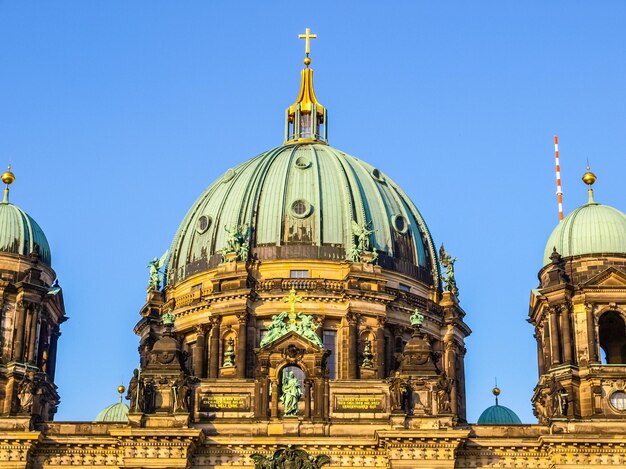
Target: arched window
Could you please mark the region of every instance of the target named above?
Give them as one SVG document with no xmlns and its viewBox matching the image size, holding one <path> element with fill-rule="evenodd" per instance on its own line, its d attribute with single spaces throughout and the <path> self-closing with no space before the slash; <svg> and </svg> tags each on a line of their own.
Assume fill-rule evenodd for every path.
<svg viewBox="0 0 626 469">
<path fill-rule="evenodd" d="M 614 311 L 610 311 L 602 315 L 599 320 L 599 335 L 600 343 L 603 353 L 603 363 L 610 364 L 626 364 L 626 325 L 624 320 L 618 312 Z"/>
</svg>

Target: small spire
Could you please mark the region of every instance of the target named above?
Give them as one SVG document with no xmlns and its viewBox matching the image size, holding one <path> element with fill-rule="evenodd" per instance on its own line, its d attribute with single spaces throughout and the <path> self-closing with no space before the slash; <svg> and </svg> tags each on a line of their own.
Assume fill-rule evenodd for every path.
<svg viewBox="0 0 626 469">
<path fill-rule="evenodd" d="M 305 57 L 304 61 L 305 67 L 301 72 L 301 81 L 300 90 L 295 103 L 288 108 L 286 113 L 285 138 L 285 143 L 295 143 L 310 142 L 325 143 L 327 139 L 326 118 L 326 109 L 318 102 L 314 92 L 313 81 L 313 70 L 308 66 L 311 64 L 310 53 L 310 40 L 317 38 L 317 34 L 310 34 L 310 28 L 306 28 L 305 34 L 300 34 L 298 38 L 305 39 Z"/>
<path fill-rule="evenodd" d="M 495 386 L 492 390 L 492 392 L 495 397 L 495 405 L 498 406 L 498 396 L 500 395 L 501 391 L 497 384 L 497 377 L 495 377 Z"/>
<path fill-rule="evenodd" d="M 120 395 L 120 403 L 121 403 L 123 399 L 123 395 L 126 390 L 127 389 L 123 386 L 125 385 L 119 385 L 117 388 L 117 390 Z"/>
<path fill-rule="evenodd" d="M 597 178 L 595 174 L 590 171 L 590 167 L 587 165 L 587 172 L 583 175 L 582 179 L 584 183 L 588 185 L 588 204 L 596 204 L 593 196 L 593 192 L 592 185 L 596 182 Z"/>
<path fill-rule="evenodd" d="M 2 202 L 4 204 L 9 204 L 9 185 L 15 181 L 15 175 L 11 171 L 11 165 L 8 165 L 8 169 L 0 176 L 0 178 L 5 185 L 4 194 Z"/>
</svg>

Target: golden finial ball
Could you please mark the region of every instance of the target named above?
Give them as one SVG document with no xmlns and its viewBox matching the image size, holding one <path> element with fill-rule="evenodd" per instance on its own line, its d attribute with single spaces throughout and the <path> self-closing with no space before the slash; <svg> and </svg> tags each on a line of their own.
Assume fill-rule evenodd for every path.
<svg viewBox="0 0 626 469">
<path fill-rule="evenodd" d="M 308 57 L 307 56 L 304 60 L 304 64 L 308 67 L 311 63 L 311 59 Z"/>
<path fill-rule="evenodd" d="M 583 175 L 582 179 L 584 183 L 588 185 L 592 185 L 596 182 L 597 178 L 595 174 L 589 170 Z"/>
<path fill-rule="evenodd" d="M 117 390 L 119 394 L 123 394 L 126 390 L 126 389 L 123 385 L 119 385 L 121 386 L 118 386 Z"/>
<path fill-rule="evenodd" d="M 10 171 L 11 167 L 10 164 L 8 168 L 3 174 L 2 174 L 0 178 L 4 184 L 8 185 L 12 184 L 15 180 L 15 175 Z"/>
<path fill-rule="evenodd" d="M 495 396 L 499 396 L 501 392 L 499 388 L 498 387 L 494 387 L 492 391 L 493 395 Z"/>
</svg>

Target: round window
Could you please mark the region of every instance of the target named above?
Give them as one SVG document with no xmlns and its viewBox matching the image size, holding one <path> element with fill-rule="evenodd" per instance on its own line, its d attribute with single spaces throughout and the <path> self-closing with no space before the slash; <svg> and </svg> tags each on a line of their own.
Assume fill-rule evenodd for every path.
<svg viewBox="0 0 626 469">
<path fill-rule="evenodd" d="M 612 393 L 609 399 L 611 404 L 616 410 L 621 411 L 626 411 L 626 393 L 623 391 L 617 391 Z"/>
<path fill-rule="evenodd" d="M 303 218 L 308 217 L 311 213 L 312 209 L 310 204 L 306 201 L 302 199 L 300 199 L 293 202 L 291 206 L 291 211 L 292 215 L 298 218 Z"/>
<path fill-rule="evenodd" d="M 295 166 L 300 169 L 305 169 L 311 166 L 311 161 L 307 158 L 303 156 L 301 156 L 297 158 L 295 162 Z"/>
<path fill-rule="evenodd" d="M 374 168 L 371 172 L 372 177 L 377 181 L 380 182 L 384 182 L 385 180 L 384 176 L 382 174 L 379 169 Z"/>
<path fill-rule="evenodd" d="M 401 215 L 396 215 L 392 217 L 392 224 L 394 229 L 398 232 L 402 234 L 406 233 L 408 230 L 408 223 L 405 218 Z"/>
<path fill-rule="evenodd" d="M 196 223 L 196 228 L 197 232 L 201 234 L 206 232 L 210 226 L 211 224 L 211 219 L 209 216 L 203 215 L 198 218 L 198 219 Z"/>
</svg>

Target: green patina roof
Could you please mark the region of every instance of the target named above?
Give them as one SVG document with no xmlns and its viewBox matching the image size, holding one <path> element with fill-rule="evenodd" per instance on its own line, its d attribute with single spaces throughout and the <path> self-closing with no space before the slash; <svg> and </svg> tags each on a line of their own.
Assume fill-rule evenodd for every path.
<svg viewBox="0 0 626 469">
<path fill-rule="evenodd" d="M 480 416 L 477 423 L 480 424 L 493 424 L 497 425 L 520 424 L 522 423 L 516 413 L 507 407 L 496 404 L 485 409 Z"/>
<path fill-rule="evenodd" d="M 19 207 L 5 201 L 0 203 L 0 252 L 7 252 L 14 253 L 26 256 L 32 252 L 36 243 L 39 247 L 39 259 L 47 265 L 51 265 L 51 254 L 49 244 L 43 231 L 35 221 Z"/>
<path fill-rule="evenodd" d="M 98 422 L 127 422 L 128 418 L 129 406 L 121 401 L 120 397 L 120 401 L 114 404 L 110 405 L 104 409 L 96 416 L 95 421 Z"/>
<path fill-rule="evenodd" d="M 606 254 L 613 253 L 626 254 L 626 215 L 620 211 L 612 207 L 595 203 L 590 195 L 590 202 L 572 211 L 553 231 L 547 242 L 544 253 L 543 266 L 547 265 L 551 262 L 550 256 L 555 248 L 562 257 L 567 257 L 588 254 Z"/>
<path fill-rule="evenodd" d="M 260 256 L 263 247 L 282 247 L 282 258 L 299 258 L 294 245 L 320 246 L 320 258 L 343 258 L 343 250 L 349 248 L 353 239 L 351 228 L 353 220 L 360 224 L 371 223 L 370 245 L 387 256 L 389 266 L 384 265 L 385 258 L 379 260 L 382 266 L 392 268 L 401 264 L 426 273 L 430 283 L 438 284 L 437 258 L 430 233 L 417 208 L 400 188 L 382 172 L 355 157 L 324 144 L 309 143 L 283 145 L 257 156 L 228 171 L 205 191 L 187 213 L 174 238 L 168 262 L 169 282 L 174 283 L 194 273 L 192 266 L 210 263 L 225 246 L 227 234 L 224 227 L 247 224 L 251 229 L 251 252 Z M 302 200 L 307 209 L 305 216 L 294 215 L 294 204 Z M 199 229 L 200 217 L 209 217 L 208 229 Z M 397 224 L 398 217 L 402 218 L 404 229 Z"/>
</svg>

